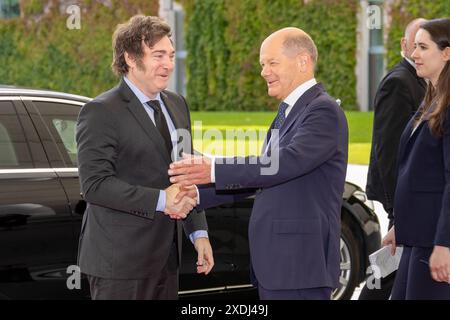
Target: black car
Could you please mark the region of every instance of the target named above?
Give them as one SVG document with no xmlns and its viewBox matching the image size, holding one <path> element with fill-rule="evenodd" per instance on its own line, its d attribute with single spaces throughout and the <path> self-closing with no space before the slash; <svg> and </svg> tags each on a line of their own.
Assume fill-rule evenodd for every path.
<svg viewBox="0 0 450 320">
<path fill-rule="evenodd" d="M 80 194 L 76 156 L 75 131 L 77 116 L 80 109 L 89 99 L 85 97 L 49 91 L 22 89 L 11 87 L 0 87 L 0 299 L 80 299 L 89 297 L 89 288 L 83 277 L 78 288 L 75 276 L 78 239 L 82 217 L 86 205 Z M 210 238 L 214 251 L 215 267 L 209 276 L 197 275 L 195 266 L 196 256 L 192 245 L 184 239 L 180 278 L 180 298 L 257 298 L 256 291 L 251 285 L 249 279 L 249 249 L 247 235 L 248 222 L 254 199 L 250 198 L 241 202 L 208 209 L 206 213 L 210 231 Z M 380 247 L 380 225 L 374 212 L 366 203 L 365 195 L 359 187 L 346 182 L 342 208 L 341 267 L 340 287 L 334 291 L 334 299 L 347 299 L 351 297 L 355 287 L 365 278 L 368 265 L 368 255 Z"/>
</svg>

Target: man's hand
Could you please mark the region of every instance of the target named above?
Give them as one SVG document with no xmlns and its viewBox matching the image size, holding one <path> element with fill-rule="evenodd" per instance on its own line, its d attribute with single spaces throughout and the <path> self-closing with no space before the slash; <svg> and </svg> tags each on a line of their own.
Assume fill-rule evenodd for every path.
<svg viewBox="0 0 450 320">
<path fill-rule="evenodd" d="M 195 249 L 196 249 L 198 254 L 197 265 L 197 273 L 203 273 L 206 275 L 210 272 L 214 265 L 214 261 L 213 256 L 212 249 L 208 238 L 201 237 L 196 239 L 194 243 Z"/>
<path fill-rule="evenodd" d="M 177 200 L 177 195 L 182 192 L 182 188 L 179 184 L 175 184 L 165 189 L 166 195 L 166 205 L 164 210 L 165 214 L 170 216 L 170 218 L 175 219 L 182 219 L 186 218 L 188 213 L 196 206 L 197 202 L 195 198 L 192 198 L 187 195 L 183 196 L 182 198 Z"/>
<path fill-rule="evenodd" d="M 183 160 L 177 161 L 172 163 L 168 172 L 171 177 L 170 180 L 173 183 L 177 183 L 186 186 L 205 184 L 211 183 L 211 161 L 209 158 L 202 156 L 195 156 L 191 155 L 183 154 Z"/>
<path fill-rule="evenodd" d="M 183 199 L 182 198 L 187 196 L 188 197 L 194 199 L 198 204 L 198 194 L 197 187 L 194 185 L 190 185 L 192 186 L 180 186 L 180 188 L 179 192 L 175 198 L 175 204 L 176 204 Z"/>
</svg>

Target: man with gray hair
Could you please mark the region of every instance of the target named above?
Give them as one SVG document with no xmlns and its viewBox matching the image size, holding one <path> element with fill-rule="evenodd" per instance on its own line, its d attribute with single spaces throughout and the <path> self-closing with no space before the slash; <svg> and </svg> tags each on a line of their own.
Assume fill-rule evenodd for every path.
<svg viewBox="0 0 450 320">
<path fill-rule="evenodd" d="M 266 151 L 256 157 L 237 158 L 225 161 L 221 158 L 191 157 L 171 164 L 171 182 L 186 185 L 215 183 L 213 187 L 200 187 L 200 208 L 208 207 L 221 203 L 233 201 L 233 195 L 215 193 L 223 191 L 235 193 L 250 189 L 257 190 L 249 225 L 249 242 L 254 284 L 258 287 L 260 299 L 330 299 L 332 290 L 339 285 L 340 263 L 340 215 L 347 163 L 348 143 L 348 128 L 344 112 L 326 92 L 324 86 L 316 81 L 314 71 L 317 60 L 317 50 L 312 39 L 303 30 L 291 27 L 278 30 L 265 39 L 260 48 L 261 75 L 267 84 L 268 95 L 280 101 L 278 112 L 269 130 L 266 140 L 266 145 L 275 146 L 277 157 L 270 157 Z M 278 161 L 278 170 L 265 175 L 266 165 L 272 161 Z"/>
<path fill-rule="evenodd" d="M 393 202 L 396 183 L 396 174 L 397 153 L 401 135 L 406 125 L 418 108 L 423 99 L 427 85 L 424 80 L 417 76 L 414 62 L 411 57 L 414 50 L 414 42 L 415 36 L 421 24 L 427 20 L 419 18 L 411 21 L 405 29 L 405 33 L 400 42 L 403 59 L 390 70 L 380 83 L 374 100 L 374 115 L 372 145 L 366 190 L 369 199 L 381 202 L 389 217 L 389 230 L 393 224 Z M 385 299 L 389 297 L 393 282 L 394 274 L 382 280 L 380 290 L 368 290 L 366 286 L 361 294 L 359 299 Z"/>
</svg>

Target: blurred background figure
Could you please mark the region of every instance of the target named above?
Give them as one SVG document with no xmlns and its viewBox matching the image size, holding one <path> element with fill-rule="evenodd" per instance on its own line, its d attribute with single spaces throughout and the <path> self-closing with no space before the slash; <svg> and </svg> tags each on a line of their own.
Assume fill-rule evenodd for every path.
<svg viewBox="0 0 450 320">
<path fill-rule="evenodd" d="M 393 203 L 396 180 L 396 168 L 398 148 L 401 134 L 407 124 L 418 108 L 424 96 L 426 88 L 426 82 L 416 74 L 415 64 L 411 56 L 414 50 L 414 40 L 421 23 L 426 22 L 424 18 L 413 19 L 406 27 L 400 42 L 403 59 L 394 66 L 382 80 L 377 90 L 374 103 L 374 119 L 371 151 L 366 190 L 369 199 L 380 201 L 388 214 L 390 230 L 393 223 Z M 358 299 L 362 300 L 381 300 L 388 299 L 391 291 L 395 276 L 395 272 L 381 280 L 381 289 L 370 289 L 365 285 Z"/>
<path fill-rule="evenodd" d="M 399 151 L 397 184 L 394 205 L 394 224 L 383 241 L 384 245 L 392 244 L 394 254 L 396 245 L 403 245 L 404 249 L 392 292 L 391 298 L 400 300 L 423 299 L 450 299 L 450 107 L 450 19 L 435 19 L 422 24 L 415 38 L 415 49 L 412 55 L 416 65 L 418 75 L 429 81 L 425 98 L 414 118 L 409 121 L 401 137 Z"/>
</svg>

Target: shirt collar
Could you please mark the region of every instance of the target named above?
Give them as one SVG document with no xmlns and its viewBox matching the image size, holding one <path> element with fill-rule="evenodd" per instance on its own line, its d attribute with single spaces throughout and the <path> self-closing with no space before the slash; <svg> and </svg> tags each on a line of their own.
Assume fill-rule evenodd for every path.
<svg viewBox="0 0 450 320">
<path fill-rule="evenodd" d="M 415 62 L 410 59 L 405 57 L 406 61 L 409 63 L 416 69 L 416 65 Z"/>
<path fill-rule="evenodd" d="M 313 78 L 305 82 L 300 85 L 285 98 L 284 101 L 286 103 L 290 106 L 293 106 L 302 95 L 308 90 L 312 87 L 317 84 L 317 82 L 315 78 Z"/>
<path fill-rule="evenodd" d="M 125 76 L 124 75 L 124 80 L 129 87 L 136 96 L 141 103 L 142 104 L 144 104 L 151 100 L 157 100 L 161 103 L 162 102 L 161 99 L 160 93 L 158 93 L 155 99 L 151 99 L 147 96 L 135 85 L 134 85 L 132 81 L 130 80 Z"/>
<path fill-rule="evenodd" d="M 401 56 L 411 65 L 416 69 L 416 65 L 415 62 L 407 57 L 406 56 L 403 52 L 402 50 L 401 52 Z"/>
</svg>

